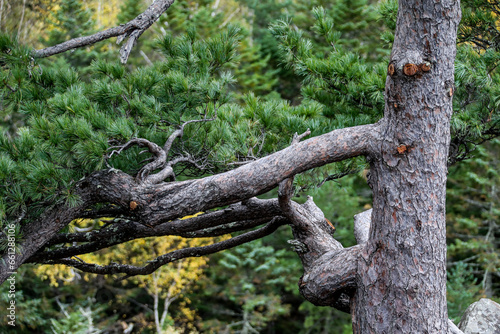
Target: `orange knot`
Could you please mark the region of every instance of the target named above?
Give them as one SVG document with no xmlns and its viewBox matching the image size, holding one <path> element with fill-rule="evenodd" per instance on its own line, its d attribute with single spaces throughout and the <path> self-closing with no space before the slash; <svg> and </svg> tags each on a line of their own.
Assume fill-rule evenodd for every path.
<svg viewBox="0 0 500 334">
<path fill-rule="evenodd" d="M 418 70 L 418 69 L 417 65 L 409 63 L 405 65 L 403 69 L 404 74 L 408 76 L 412 76 L 416 74 Z"/>
</svg>

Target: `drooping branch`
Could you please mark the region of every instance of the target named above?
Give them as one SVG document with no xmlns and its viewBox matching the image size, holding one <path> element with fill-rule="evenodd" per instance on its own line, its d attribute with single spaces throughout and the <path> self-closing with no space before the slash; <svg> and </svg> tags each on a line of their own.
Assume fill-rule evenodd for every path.
<svg viewBox="0 0 500 334">
<path fill-rule="evenodd" d="M 74 267 L 83 271 L 91 273 L 108 275 L 124 273 L 128 277 L 138 275 L 145 275 L 150 274 L 160 267 L 168 263 L 181 259 L 189 257 L 198 257 L 211 254 L 259 239 L 274 232 L 280 226 L 289 222 L 284 218 L 275 218 L 265 226 L 256 230 L 239 235 L 230 239 L 206 246 L 186 248 L 173 251 L 160 256 L 153 260 L 143 267 L 114 263 L 104 266 L 86 263 L 82 261 L 69 258 L 65 258 L 57 260 L 51 260 L 40 263 L 51 264 L 62 264 Z"/>
<path fill-rule="evenodd" d="M 291 200 L 293 193 L 293 176 L 282 181 L 279 185 L 279 203 L 284 214 L 291 222 L 292 230 L 295 240 L 289 241 L 294 247 L 302 262 L 305 272 L 299 283 L 300 291 L 306 299 L 316 305 L 325 305 L 332 306 L 345 312 L 350 312 L 350 295 L 355 287 L 355 278 L 357 262 L 357 256 L 351 249 L 345 250 L 339 242 L 333 238 L 334 229 L 325 218 L 323 212 L 316 206 L 311 197 L 302 206 Z M 295 135 L 291 145 L 296 144 L 305 135 L 299 136 Z M 320 284 L 316 286 L 315 277 L 320 276 Z M 331 266 L 333 261 L 335 265 Z"/>
<path fill-rule="evenodd" d="M 155 0 L 146 10 L 131 21 L 125 24 L 105 30 L 89 36 L 75 38 L 57 45 L 42 49 L 33 51 L 33 56 L 39 58 L 47 57 L 78 48 L 95 44 L 96 43 L 114 37 L 118 37 L 117 42 L 119 44 L 124 40 L 128 38 L 127 42 L 123 45 L 120 51 L 120 60 L 124 65 L 127 61 L 130 53 L 138 38 L 173 4 L 174 0 Z"/>
<path fill-rule="evenodd" d="M 132 240 L 148 237 L 173 235 L 190 238 L 216 236 L 233 232 L 245 230 L 264 224 L 273 218 L 282 215 L 276 200 L 262 200 L 254 198 L 242 203 L 238 203 L 221 210 L 206 213 L 195 217 L 166 222 L 154 227 L 149 227 L 131 220 L 123 219 L 117 219 L 116 223 L 105 228 L 84 233 L 69 233 L 57 235 L 47 243 L 46 247 L 68 243 L 80 242 L 84 244 L 65 247 L 39 252 L 26 262 L 38 262 L 70 257 L 92 252 Z"/>
</svg>

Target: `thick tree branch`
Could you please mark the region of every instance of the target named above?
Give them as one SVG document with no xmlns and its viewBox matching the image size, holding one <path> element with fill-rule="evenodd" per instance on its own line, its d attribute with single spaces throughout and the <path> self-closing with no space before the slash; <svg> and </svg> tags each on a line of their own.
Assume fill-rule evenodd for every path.
<svg viewBox="0 0 500 334">
<path fill-rule="evenodd" d="M 80 206 L 72 208 L 62 205 L 49 209 L 44 216 L 29 223 L 23 229 L 24 240 L 18 244 L 23 254 L 18 254 L 12 266 L 7 264 L 7 254 L 3 255 L 4 262 L 0 264 L 0 282 L 2 282 L 23 263 L 37 252 L 65 226 L 73 220 L 85 215 L 85 211 L 91 208 L 98 203 L 105 203 L 118 208 L 138 222 L 152 227 L 188 215 L 236 203 L 264 193 L 274 188 L 283 180 L 306 170 L 360 155 L 367 155 L 376 153 L 374 146 L 381 139 L 379 123 L 338 130 L 300 142 L 280 151 L 228 172 L 195 180 L 154 184 L 139 182 L 133 177 L 116 169 L 95 172 L 79 182 L 75 185 L 74 192 L 81 200 Z"/>
<path fill-rule="evenodd" d="M 350 314 L 350 297 L 352 293 L 357 287 L 357 275 L 358 273 L 357 264 L 364 245 L 357 245 L 352 247 L 335 249 L 328 252 L 319 257 L 310 268 L 302 277 L 299 283 L 300 292 L 306 299 L 315 305 L 322 306 L 331 306 Z"/>
<path fill-rule="evenodd" d="M 357 264 L 357 255 L 353 253 L 351 249 L 344 250 L 341 244 L 333 238 L 334 229 L 325 218 L 323 213 L 314 203 L 311 196 L 304 205 L 299 205 L 291 200 L 293 193 L 293 176 L 282 181 L 279 185 L 279 204 L 285 216 L 290 219 L 293 233 L 295 240 L 289 241 L 294 247 L 302 262 L 305 272 L 299 283 L 300 291 L 306 299 L 316 305 L 325 305 L 332 306 L 345 312 L 350 312 L 350 296 L 356 286 L 355 279 Z M 302 137 L 295 134 L 292 145 L 296 144 Z M 316 275 L 325 280 L 320 280 L 316 286 Z M 310 277 L 313 277 L 311 284 Z"/>
<path fill-rule="evenodd" d="M 155 0 L 144 12 L 131 21 L 125 24 L 105 30 L 89 36 L 75 38 L 57 45 L 42 49 L 33 51 L 33 57 L 42 58 L 65 52 L 73 49 L 91 45 L 104 40 L 114 37 L 118 37 L 117 42 L 119 44 L 128 37 L 128 40 L 122 47 L 120 51 L 120 59 L 124 65 L 127 61 L 130 53 L 138 38 L 173 4 L 174 0 Z"/>
<path fill-rule="evenodd" d="M 291 146 L 273 154 L 227 172 L 192 181 L 179 182 L 175 184 L 183 185 L 183 191 L 177 191 L 171 196 L 165 196 L 175 191 L 172 183 L 156 185 L 148 194 L 152 195 L 144 199 L 145 203 L 152 201 L 156 203 L 156 207 L 146 206 L 141 206 L 140 212 L 142 216 L 149 224 L 154 225 L 162 221 L 173 219 L 197 212 L 233 203 L 262 194 L 274 188 L 283 180 L 306 170 L 321 166 L 332 162 L 344 160 L 352 157 L 374 153 L 373 146 L 380 140 L 379 123 L 349 128 L 336 130 L 324 135 L 309 139 Z M 143 201 L 142 197 L 137 199 Z"/>
</svg>

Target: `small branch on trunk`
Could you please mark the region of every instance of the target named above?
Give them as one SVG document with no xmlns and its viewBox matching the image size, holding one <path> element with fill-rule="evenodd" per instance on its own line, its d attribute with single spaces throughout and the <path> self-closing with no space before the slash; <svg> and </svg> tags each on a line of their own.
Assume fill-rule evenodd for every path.
<svg viewBox="0 0 500 334">
<path fill-rule="evenodd" d="M 372 209 L 369 209 L 354 216 L 354 233 L 358 244 L 363 244 L 367 242 L 369 238 L 369 236 L 371 221 Z"/>
<path fill-rule="evenodd" d="M 143 267 L 139 267 L 130 265 L 113 263 L 104 266 L 86 263 L 75 259 L 67 258 L 56 260 L 43 261 L 44 264 L 62 264 L 74 267 L 85 272 L 100 274 L 127 274 L 122 279 L 137 275 L 145 275 L 150 274 L 165 264 L 189 257 L 198 257 L 208 255 L 246 243 L 261 238 L 274 232 L 280 226 L 287 223 L 289 221 L 281 217 L 273 219 L 270 223 L 263 227 L 258 229 L 211 245 L 199 247 L 186 248 L 170 252 L 156 258 Z"/>
<path fill-rule="evenodd" d="M 42 58 L 65 52 L 77 48 L 92 45 L 96 43 L 113 37 L 117 37 L 117 43 L 119 44 L 128 37 L 128 40 L 122 47 L 120 51 L 120 59 L 123 65 L 127 62 L 130 53 L 138 38 L 173 4 L 174 0 L 155 0 L 144 12 L 129 22 L 125 24 L 105 30 L 89 36 L 75 38 L 57 45 L 42 49 L 33 51 L 33 57 Z"/>
</svg>

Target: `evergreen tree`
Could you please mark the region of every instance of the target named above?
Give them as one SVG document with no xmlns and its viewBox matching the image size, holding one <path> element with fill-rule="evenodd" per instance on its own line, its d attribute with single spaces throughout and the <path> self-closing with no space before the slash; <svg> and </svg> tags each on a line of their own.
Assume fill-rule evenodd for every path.
<svg viewBox="0 0 500 334">
<path fill-rule="evenodd" d="M 440 284 L 412 291 L 417 298 L 397 299 L 415 311 L 447 331 L 448 326 L 444 304 L 444 176 L 446 171 L 448 120 L 451 116 L 451 97 L 455 94 L 455 114 L 452 119 L 453 143 L 448 161 L 455 162 L 466 158 L 476 144 L 499 134 L 496 100 L 495 49 L 477 51 L 466 46 L 460 50 L 455 90 L 452 78 L 455 45 L 440 46 L 444 56 L 431 62 L 399 64 L 366 63 L 346 46 L 324 9 L 314 10 L 316 41 L 284 19 L 273 26 L 272 31 L 280 41 L 279 53 L 283 62 L 302 80 L 303 104 L 294 107 L 282 100 L 246 94 L 242 104 L 229 104 L 228 86 L 234 82 L 228 71 L 233 68 L 239 39 L 238 30 L 230 25 L 226 31 L 202 41 L 193 27 L 181 36 L 164 35 L 159 44 L 166 61 L 133 72 L 117 64 L 95 61 L 90 68 L 92 83 L 82 80 L 77 69 L 39 68 L 31 63 L 30 54 L 3 36 L 0 42 L 2 70 L 2 106 L 25 114 L 25 126 L 3 136 L 0 142 L 0 174 L 2 182 L 0 205 L 3 227 L 14 224 L 14 240 L 23 247 L 16 265 L 26 262 L 69 264 L 89 272 L 136 275 L 183 256 L 199 256 L 260 237 L 288 221 L 293 223 L 296 250 L 307 272 L 300 284 L 303 293 L 316 304 L 328 303 L 346 311 L 346 298 L 358 298 L 354 328 L 395 326 L 409 320 L 413 329 L 429 328 L 415 317 L 402 319 L 390 305 L 368 304 L 368 289 L 358 288 L 355 295 L 348 295 L 355 287 L 377 286 L 381 295 L 390 292 L 397 297 L 399 277 L 390 276 L 389 282 L 379 281 L 388 268 L 398 267 L 397 274 L 422 288 L 427 278 Z M 338 248 L 331 235 L 332 229 L 310 200 L 296 210 L 297 203 L 291 202 L 293 174 L 334 161 L 344 162 L 305 175 L 297 179 L 296 189 L 308 187 L 307 176 L 321 182 L 364 169 L 365 159 L 343 160 L 367 153 L 372 173 L 367 179 L 375 194 L 370 241 L 353 248 Z M 266 226 L 207 247 L 165 253 L 141 268 L 121 264 L 97 265 L 70 258 L 154 233 L 195 237 L 241 231 L 269 222 Z M 377 266 L 358 261 L 360 280 L 354 280 L 352 272 L 337 272 L 350 261 L 320 269 L 315 260 L 320 253 L 359 257 L 358 249 L 368 252 Z M 350 291 L 343 284 L 318 292 L 310 276 L 322 270 L 352 278 Z M 109 225 L 84 234 L 67 229 L 70 220 L 89 217 L 99 219 L 110 217 Z M 395 44 L 395 50 L 411 48 L 406 37 L 413 34 L 412 26 L 400 26 L 399 35 L 385 39 Z M 288 145 L 293 132 L 308 133 L 307 128 L 315 135 L 338 129 L 301 144 L 297 135 L 291 147 L 263 159 L 256 160 Z M 326 244 L 300 233 L 314 215 Z M 281 183 L 277 200 L 253 199 Z M 313 52 L 318 39 L 336 47 L 332 52 Z M 455 21 L 459 6 L 453 6 L 454 20 L 434 11 L 432 22 Z M 431 100 L 400 99 L 398 88 L 409 97 L 417 91 Z M 427 78 L 446 83 L 443 92 L 430 89 Z M 464 88 L 478 82 L 487 93 L 481 100 L 478 93 Z M 393 322 L 378 322 L 370 319 L 380 313 L 391 314 Z M 440 257 L 426 263 L 429 248 L 437 249 Z M 454 41 L 453 31 L 437 31 L 445 41 Z M 422 123 L 430 111 L 447 113 Z M 417 211 L 425 217 L 424 222 L 407 218 Z M 179 217 L 204 211 L 186 223 Z M 4 256 L 8 256 L 9 238 L 3 237 Z M 253 310 L 260 300 L 248 304 L 247 315 Z M 446 68 L 446 77 L 430 68 Z M 224 174 L 212 175 L 240 165 L 244 166 Z M 383 101 L 384 77 L 389 85 Z M 41 234 L 47 238 L 44 245 L 37 243 Z M 140 154 L 149 152 L 152 157 L 144 161 Z M 328 293 L 345 293 L 340 300 Z M 476 74 L 465 71 L 474 63 Z M 421 22 L 414 21 L 413 28 L 422 29 Z M 415 112 L 418 118 L 409 113 L 397 113 L 402 110 Z M 205 9 L 198 15 L 209 18 Z M 300 220 L 304 211 L 311 217 Z M 443 270 L 427 270 L 429 265 Z M 399 241 L 410 240 L 413 246 Z"/>
</svg>

